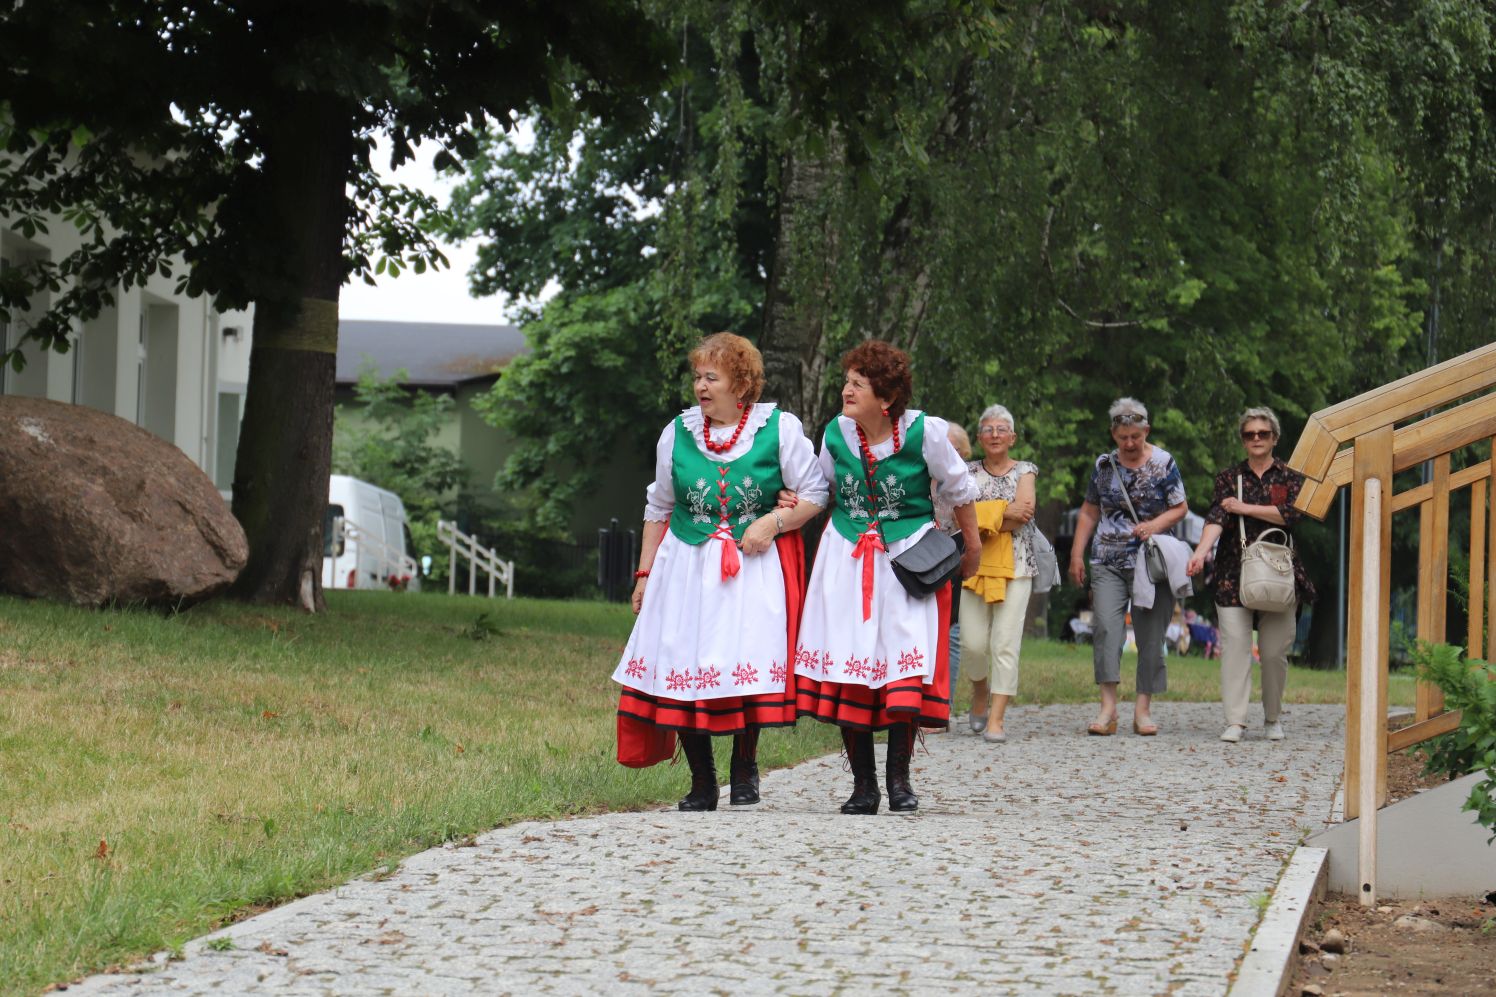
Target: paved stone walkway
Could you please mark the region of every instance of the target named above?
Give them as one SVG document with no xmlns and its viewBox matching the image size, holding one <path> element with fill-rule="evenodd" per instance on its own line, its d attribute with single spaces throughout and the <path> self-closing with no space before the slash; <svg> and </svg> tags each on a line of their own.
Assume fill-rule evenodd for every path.
<svg viewBox="0 0 1496 997">
<path fill-rule="evenodd" d="M 89 993 L 461 994 L 830 993 L 953 987 L 979 994 L 1222 994 L 1286 858 L 1303 833 L 1320 828 L 1329 816 L 1339 776 L 1341 707 L 1293 706 L 1285 719 L 1289 740 L 1267 743 L 1257 727 L 1237 746 L 1221 743 L 1219 705 L 1162 703 L 1155 714 L 1164 731 L 1157 738 L 1082 736 L 1093 707 L 1021 708 L 1010 713 L 1008 745 L 989 745 L 969 734 L 932 735 L 915 760 L 918 814 L 847 818 L 835 812 L 851 786 L 838 758 L 826 758 L 765 776 L 763 805 L 699 815 L 660 811 L 511 826 L 479 837 L 475 846 L 436 849 L 413 857 L 385 880 L 360 880 L 248 920 L 188 946 L 186 959 L 140 975 L 94 977 L 71 990 Z M 210 939 L 228 939 L 232 949 L 209 948 Z"/>
</svg>

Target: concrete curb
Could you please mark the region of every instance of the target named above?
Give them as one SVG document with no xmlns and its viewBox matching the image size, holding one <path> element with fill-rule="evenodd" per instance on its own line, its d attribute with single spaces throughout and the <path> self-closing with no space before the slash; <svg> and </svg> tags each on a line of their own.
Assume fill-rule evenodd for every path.
<svg viewBox="0 0 1496 997">
<path fill-rule="evenodd" d="M 1272 899 L 1253 936 L 1251 947 L 1239 967 L 1236 979 L 1229 992 L 1229 997 L 1281 997 L 1292 979 L 1292 965 L 1310 901 L 1324 895 L 1328 871 L 1328 850 L 1300 845 L 1295 851 L 1272 893 Z"/>
</svg>

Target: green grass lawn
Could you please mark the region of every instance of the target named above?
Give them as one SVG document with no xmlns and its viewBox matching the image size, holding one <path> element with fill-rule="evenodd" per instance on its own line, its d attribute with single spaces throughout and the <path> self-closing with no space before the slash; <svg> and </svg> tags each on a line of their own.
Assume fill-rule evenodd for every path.
<svg viewBox="0 0 1496 997">
<path fill-rule="evenodd" d="M 683 765 L 628 771 L 613 761 L 615 687 L 609 678 L 633 620 L 625 607 L 591 603 L 506 601 L 372 593 L 330 593 L 328 613 L 316 616 L 218 602 L 172 616 L 148 612 L 95 612 L 0 598 L 0 991 L 21 993 L 179 944 L 221 922 L 392 864 L 414 851 L 517 820 L 651 806 L 680 797 L 687 781 Z M 1025 645 L 1022 702 L 1088 701 L 1094 696 L 1088 649 L 1037 641 Z M 809 722 L 764 736 L 760 757 L 767 766 L 786 765 L 839 747 L 834 729 Z M 1217 699 L 1216 665 L 1197 659 L 1170 659 L 1171 699 Z M 1342 675 L 1294 670 L 1287 693 L 1294 702 L 1335 702 L 1341 698 Z M 1411 682 L 1394 676 L 1392 700 L 1411 701 Z"/>
</svg>

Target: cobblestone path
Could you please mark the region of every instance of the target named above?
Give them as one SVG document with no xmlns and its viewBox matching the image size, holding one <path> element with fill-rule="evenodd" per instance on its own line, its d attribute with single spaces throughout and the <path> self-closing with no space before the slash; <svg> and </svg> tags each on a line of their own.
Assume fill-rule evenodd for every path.
<svg viewBox="0 0 1496 997">
<path fill-rule="evenodd" d="M 1285 742 L 1268 743 L 1256 727 L 1240 745 L 1221 743 L 1219 705 L 1160 703 L 1158 738 L 1132 736 L 1126 707 L 1118 737 L 1088 738 L 1082 732 L 1094 706 L 1023 708 L 1010 712 L 1007 745 L 990 745 L 969 734 L 934 735 L 916 755 L 914 783 L 922 802 L 918 814 L 845 817 L 835 811 L 851 788 L 839 758 L 827 758 L 764 776 L 762 806 L 696 814 L 656 811 L 514 826 L 480 836 L 474 846 L 436 849 L 414 856 L 386 879 L 357 881 L 237 924 L 188 946 L 185 959 L 146 973 L 93 977 L 70 990 L 87 993 L 462 994 L 828 993 L 958 988 L 976 994 L 1222 994 L 1285 860 L 1303 832 L 1323 826 L 1339 779 L 1342 707 L 1291 706 Z M 231 939 L 233 948 L 209 948 L 208 939 Z"/>
</svg>

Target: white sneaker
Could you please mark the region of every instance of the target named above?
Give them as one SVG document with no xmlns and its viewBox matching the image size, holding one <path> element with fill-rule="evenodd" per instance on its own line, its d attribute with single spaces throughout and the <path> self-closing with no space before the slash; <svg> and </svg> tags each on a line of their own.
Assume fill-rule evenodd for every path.
<svg viewBox="0 0 1496 997">
<path fill-rule="evenodd" d="M 1233 724 L 1227 726 L 1221 735 L 1220 740 L 1231 743 L 1236 743 L 1240 741 L 1245 730 L 1243 725 Z"/>
<path fill-rule="evenodd" d="M 1266 739 L 1270 741 L 1282 741 L 1285 737 L 1285 733 L 1281 722 L 1276 722 L 1266 723 L 1265 730 Z"/>
</svg>

